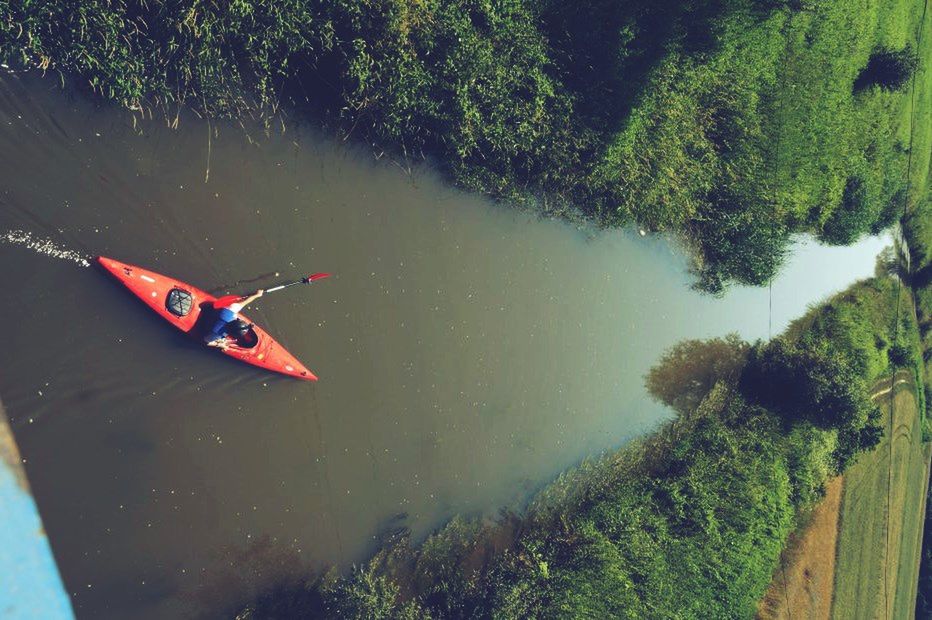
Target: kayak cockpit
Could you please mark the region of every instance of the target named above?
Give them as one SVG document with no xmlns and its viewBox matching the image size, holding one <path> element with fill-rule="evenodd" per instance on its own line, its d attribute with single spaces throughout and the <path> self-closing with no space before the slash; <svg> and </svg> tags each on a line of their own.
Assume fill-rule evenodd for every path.
<svg viewBox="0 0 932 620">
<path fill-rule="evenodd" d="M 259 343 L 259 336 L 251 326 L 247 331 L 238 334 L 234 337 L 235 345 L 241 349 L 251 349 L 256 347 Z"/>
</svg>

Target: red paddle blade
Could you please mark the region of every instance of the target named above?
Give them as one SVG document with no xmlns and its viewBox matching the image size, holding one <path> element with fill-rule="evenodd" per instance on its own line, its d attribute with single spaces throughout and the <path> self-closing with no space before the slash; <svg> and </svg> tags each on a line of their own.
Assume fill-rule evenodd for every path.
<svg viewBox="0 0 932 620">
<path fill-rule="evenodd" d="M 213 303 L 213 308 L 218 309 L 225 307 L 242 299 L 242 296 L 236 295 L 228 295 L 223 297 L 217 298 Z"/>
<path fill-rule="evenodd" d="M 332 274 L 328 273 L 315 273 L 306 277 L 306 280 L 309 282 L 320 280 L 328 277 Z"/>
</svg>

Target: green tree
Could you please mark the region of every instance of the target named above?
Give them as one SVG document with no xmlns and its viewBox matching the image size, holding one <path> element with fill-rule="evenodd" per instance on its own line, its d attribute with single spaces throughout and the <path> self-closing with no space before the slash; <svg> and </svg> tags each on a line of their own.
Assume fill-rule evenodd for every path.
<svg viewBox="0 0 932 620">
<path fill-rule="evenodd" d="M 867 185 L 860 176 L 851 176 L 847 181 L 841 202 L 832 213 L 824 225 L 820 237 L 824 241 L 833 245 L 848 245 L 857 240 L 861 235 L 870 231 L 878 216 L 870 199 Z"/>
<path fill-rule="evenodd" d="M 750 351 L 748 364 L 741 379 L 741 387 L 746 396 L 778 412 L 789 421 L 805 420 L 822 429 L 840 428 L 850 426 L 859 430 L 867 420 L 869 403 L 866 383 L 855 367 L 840 353 L 825 347 L 806 347 L 778 338 L 765 345 L 758 345 Z"/>
<path fill-rule="evenodd" d="M 855 91 L 863 90 L 874 85 L 886 90 L 898 90 L 904 86 L 917 69 L 919 61 L 917 54 L 909 45 L 900 50 L 892 50 L 888 48 L 879 48 L 872 53 L 867 65 L 861 72 L 857 78 L 854 87 Z"/>
<path fill-rule="evenodd" d="M 909 367 L 911 364 L 913 355 L 909 345 L 901 341 L 897 341 L 892 345 L 888 351 L 888 355 L 891 365 L 897 368 L 902 368 Z"/>
</svg>

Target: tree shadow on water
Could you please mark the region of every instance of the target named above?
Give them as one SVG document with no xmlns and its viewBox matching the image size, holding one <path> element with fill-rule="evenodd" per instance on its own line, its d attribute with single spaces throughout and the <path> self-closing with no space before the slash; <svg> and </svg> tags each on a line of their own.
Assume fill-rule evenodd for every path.
<svg viewBox="0 0 932 620">
<path fill-rule="evenodd" d="M 689 416 L 719 380 L 731 383 L 737 381 L 747 361 L 750 345 L 742 340 L 734 333 L 722 338 L 706 340 L 685 340 L 673 346 L 649 372 L 645 379 L 646 387 L 653 398 L 675 410 L 680 415 Z"/>
</svg>

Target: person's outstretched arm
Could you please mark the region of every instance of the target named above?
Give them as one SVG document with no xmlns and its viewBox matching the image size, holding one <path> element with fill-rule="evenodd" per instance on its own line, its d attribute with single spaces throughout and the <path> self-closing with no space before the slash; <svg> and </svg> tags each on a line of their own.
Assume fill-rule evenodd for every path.
<svg viewBox="0 0 932 620">
<path fill-rule="evenodd" d="M 251 295 L 246 298 L 240 303 L 243 308 L 250 303 L 254 301 L 265 294 L 263 289 L 258 289 L 255 293 Z"/>
</svg>

